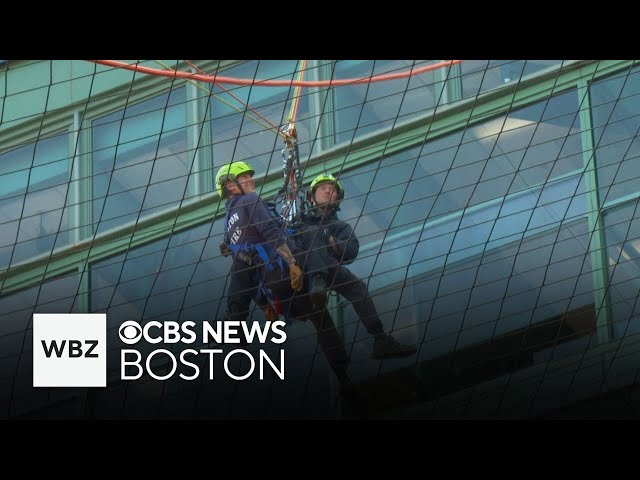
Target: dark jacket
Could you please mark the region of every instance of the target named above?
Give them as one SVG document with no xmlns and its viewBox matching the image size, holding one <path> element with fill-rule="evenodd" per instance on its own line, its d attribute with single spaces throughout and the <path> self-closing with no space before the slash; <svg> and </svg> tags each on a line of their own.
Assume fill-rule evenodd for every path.
<svg viewBox="0 0 640 480">
<path fill-rule="evenodd" d="M 336 212 L 331 209 L 323 213 L 322 209 L 312 208 L 305 213 L 302 218 L 305 245 L 304 246 L 305 251 L 312 248 L 311 242 L 315 245 L 326 244 L 330 256 L 336 259 L 342 264 L 351 264 L 356 258 L 359 251 L 359 242 L 351 226 L 346 222 L 338 219 Z M 335 239 L 339 254 L 330 246 L 329 239 L 332 235 Z"/>
<path fill-rule="evenodd" d="M 269 243 L 276 247 L 280 246 L 286 242 L 282 234 L 283 226 L 279 219 L 274 216 L 265 203 L 255 192 L 238 196 L 228 200 L 226 205 L 227 213 L 225 228 L 225 240 L 230 246 L 244 243 L 257 244 Z"/>
</svg>

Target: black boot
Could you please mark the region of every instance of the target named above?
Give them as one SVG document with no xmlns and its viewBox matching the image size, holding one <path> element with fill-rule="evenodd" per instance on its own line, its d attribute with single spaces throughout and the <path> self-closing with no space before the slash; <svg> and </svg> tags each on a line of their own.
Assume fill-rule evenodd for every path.
<svg viewBox="0 0 640 480">
<path fill-rule="evenodd" d="M 326 294 L 326 285 L 325 276 L 321 274 L 314 274 L 312 278 L 312 283 L 310 291 L 310 297 L 313 308 L 317 310 L 325 307 L 327 297 Z"/>
</svg>

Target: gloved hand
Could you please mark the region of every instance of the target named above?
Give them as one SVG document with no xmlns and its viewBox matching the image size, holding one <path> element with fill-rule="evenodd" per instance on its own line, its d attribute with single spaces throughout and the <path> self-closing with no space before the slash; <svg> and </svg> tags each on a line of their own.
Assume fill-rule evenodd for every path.
<svg viewBox="0 0 640 480">
<path fill-rule="evenodd" d="M 277 313 L 271 305 L 264 305 L 262 308 L 263 313 L 266 321 L 276 322 L 279 318 L 279 316 Z"/>
<path fill-rule="evenodd" d="M 289 265 L 290 275 L 290 283 L 292 288 L 295 292 L 299 292 L 303 287 L 304 283 L 304 279 L 302 271 L 298 265 L 293 263 Z"/>
<path fill-rule="evenodd" d="M 225 242 L 222 242 L 219 246 L 220 251 L 223 256 L 226 256 L 232 252 L 228 246 Z"/>
</svg>

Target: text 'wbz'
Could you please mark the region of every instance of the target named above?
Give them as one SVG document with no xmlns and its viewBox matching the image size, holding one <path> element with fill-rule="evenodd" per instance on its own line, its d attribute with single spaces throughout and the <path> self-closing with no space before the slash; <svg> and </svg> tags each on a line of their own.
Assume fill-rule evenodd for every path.
<svg viewBox="0 0 640 480">
<path fill-rule="evenodd" d="M 208 368 L 208 378 L 214 381 L 214 356 L 225 352 L 220 348 L 186 349 L 177 354 L 162 347 L 147 353 L 144 359 L 140 351 L 133 349 L 121 349 L 121 380 L 137 380 L 146 372 L 151 378 L 158 380 L 166 380 L 186 367 L 188 372 L 181 371 L 177 374 L 184 380 L 194 380 L 199 377 L 201 367 Z M 286 339 L 286 334 L 283 329 L 286 324 L 282 321 L 260 323 L 254 322 L 250 325 L 243 321 L 209 322 L 202 322 L 201 338 L 204 345 L 213 342 L 218 344 L 267 343 L 282 344 Z M 183 343 L 192 344 L 198 340 L 195 329 L 196 323 L 192 321 L 179 322 L 173 321 L 151 321 L 142 326 L 134 321 L 127 321 L 120 326 L 119 335 L 123 343 L 133 345 L 143 339 L 150 344 L 166 343 L 171 344 Z M 269 366 L 280 380 L 284 380 L 284 349 L 278 350 L 279 363 L 278 367 L 263 349 L 253 352 L 238 347 L 225 354 L 222 365 L 224 373 L 231 379 L 240 381 L 248 379 L 256 370 L 256 360 L 253 355 L 257 355 L 259 378 L 263 381 L 265 366 Z M 205 361 L 198 360 L 198 356 L 206 356 Z M 230 364 L 234 365 L 233 372 Z"/>
</svg>

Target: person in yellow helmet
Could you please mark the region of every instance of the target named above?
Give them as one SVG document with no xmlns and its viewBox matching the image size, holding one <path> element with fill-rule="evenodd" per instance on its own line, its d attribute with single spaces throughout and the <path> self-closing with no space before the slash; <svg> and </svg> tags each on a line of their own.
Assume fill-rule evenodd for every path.
<svg viewBox="0 0 640 480">
<path fill-rule="evenodd" d="M 310 290 L 310 298 L 315 308 L 325 308 L 327 290 L 333 290 L 350 301 L 360 320 L 370 334 L 374 337 L 373 357 L 380 358 L 408 356 L 416 352 L 415 346 L 403 345 L 385 332 L 365 283 L 344 266 L 354 261 L 359 253 L 359 242 L 351 226 L 337 217 L 340 201 L 344 199 L 345 192 L 342 183 L 333 175 L 324 173 L 318 176 L 311 182 L 308 192 L 308 199 L 312 207 L 302 216 L 303 228 L 301 232 L 303 250 L 315 253 L 306 259 L 306 270 L 313 276 Z"/>
<path fill-rule="evenodd" d="M 278 223 L 265 203 L 256 193 L 253 177 L 255 171 L 251 165 L 242 161 L 236 161 L 222 166 L 218 171 L 215 180 L 216 188 L 221 198 L 226 198 L 225 244 L 231 251 L 234 261 L 231 267 L 227 317 L 233 320 L 245 320 L 248 315 L 251 301 L 259 295 L 256 264 L 266 265 L 268 271 L 273 271 L 277 268 L 280 274 L 290 276 L 290 284 L 293 291 L 300 291 L 304 285 L 302 272 L 282 233 L 282 225 Z M 270 320 L 276 319 L 273 312 L 268 309 L 265 300 L 261 304 Z"/>
<path fill-rule="evenodd" d="M 318 333 L 318 342 L 340 383 L 348 382 L 347 373 L 348 356 L 334 323 L 329 313 L 313 311 L 303 292 L 303 274 L 291 249 L 296 247 L 293 241 L 290 247 L 283 235 L 283 227 L 279 218 L 275 217 L 264 201 L 257 195 L 253 178 L 255 171 L 252 166 L 245 162 L 238 161 L 224 165 L 218 170 L 215 180 L 216 188 L 221 198 L 226 198 L 225 241 L 222 247 L 228 248 L 233 257 L 227 300 L 226 320 L 244 321 L 248 318 L 252 299 L 261 306 L 267 320 L 274 321 L 280 317 L 261 294 L 259 286 L 263 284 L 272 292 L 277 293 L 290 307 L 290 314 L 301 320 L 310 319 Z"/>
</svg>

